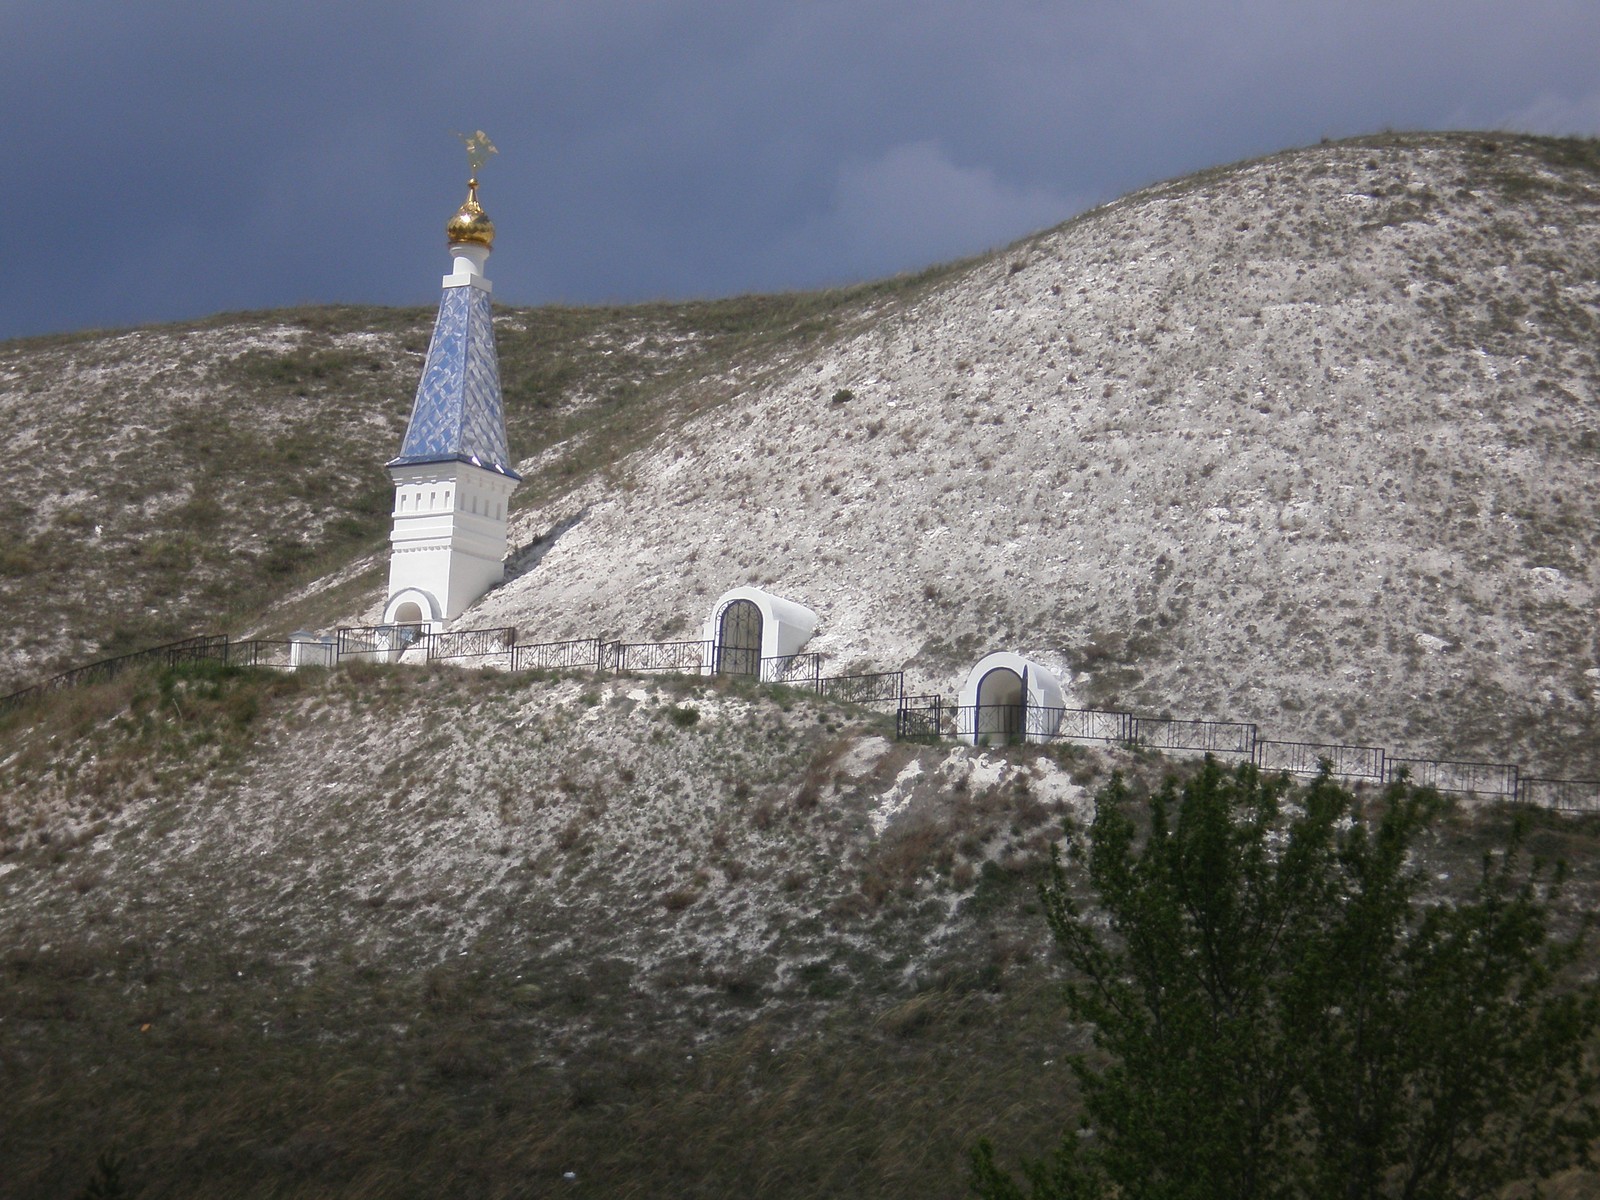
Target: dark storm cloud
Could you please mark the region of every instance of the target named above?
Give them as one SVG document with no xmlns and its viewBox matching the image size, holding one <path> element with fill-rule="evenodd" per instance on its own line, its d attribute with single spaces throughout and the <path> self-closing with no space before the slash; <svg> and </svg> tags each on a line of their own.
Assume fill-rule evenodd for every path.
<svg viewBox="0 0 1600 1200">
<path fill-rule="evenodd" d="M 431 304 L 442 267 L 441 224 L 461 198 L 465 162 L 449 131 L 487 128 L 503 152 L 484 172 L 484 200 L 502 232 L 492 269 L 502 299 L 586 301 L 796 287 L 875 276 L 998 245 L 1146 182 L 1277 148 L 1382 128 L 1518 127 L 1558 133 L 1600 131 L 1600 7 L 1589 2 L 1453 3 L 936 3 L 424 3 L 279 3 L 241 8 L 179 3 L 47 5 L 27 0 L 7 8 L 0 45 L 1 244 L 15 281 L 0 298 L 0 336 L 325 300 Z"/>
</svg>

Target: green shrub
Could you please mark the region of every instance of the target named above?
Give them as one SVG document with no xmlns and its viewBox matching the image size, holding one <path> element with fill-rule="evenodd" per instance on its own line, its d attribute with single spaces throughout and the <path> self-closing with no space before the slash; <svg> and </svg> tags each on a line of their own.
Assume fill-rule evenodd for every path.
<svg viewBox="0 0 1600 1200">
<path fill-rule="evenodd" d="M 701 714 L 696 708 L 688 705 L 671 705 L 664 711 L 673 725 L 685 729 L 692 727 L 700 720 Z"/>
</svg>

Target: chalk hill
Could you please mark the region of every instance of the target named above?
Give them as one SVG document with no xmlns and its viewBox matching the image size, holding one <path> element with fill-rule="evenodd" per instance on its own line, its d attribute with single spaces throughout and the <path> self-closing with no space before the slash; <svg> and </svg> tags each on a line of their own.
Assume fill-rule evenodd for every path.
<svg viewBox="0 0 1600 1200">
<path fill-rule="evenodd" d="M 1511 758 L 1557 774 L 1600 771 L 1592 730 L 1600 665 L 1594 638 L 1600 155 L 1593 143 L 1487 135 L 1377 136 L 1290 152 L 1149 188 L 986 258 L 855 291 L 639 309 L 505 311 L 499 322 L 513 440 L 531 480 L 513 530 L 531 566 L 463 618 L 462 624 L 517 623 L 525 636 L 694 636 L 712 598 L 753 581 L 809 604 L 823 616 L 815 646 L 839 661 L 910 667 L 915 687 L 948 691 L 982 651 L 1014 647 L 1060 669 L 1080 703 L 1260 721 L 1280 736 L 1376 742 L 1414 753 Z M 387 492 L 378 464 L 397 442 L 427 332 L 426 312 L 318 311 L 219 318 L 205 325 L 13 343 L 0 350 L 0 410 L 31 467 L 5 498 L 8 527 L 29 532 L 4 552 L 10 677 L 18 683 L 39 666 L 250 615 L 315 569 L 349 565 L 319 606 L 283 608 L 267 625 L 373 617 Z"/>
<path fill-rule="evenodd" d="M 570 1195 L 565 1170 L 597 1194 L 958 1196 L 964 1145 L 984 1131 L 1044 1151 L 1056 1136 L 1073 1034 L 1064 1034 L 1030 881 L 1068 814 L 1116 767 L 1145 787 L 1166 765 L 1118 748 L 979 752 L 892 742 L 884 716 L 728 681 L 544 678 L 355 664 L 335 672 L 130 675 L 5 717 L 0 747 L 0 1073 L 9 1083 L 0 1150 L 18 1196 L 73 1194 L 108 1146 L 128 1152 L 131 1175 L 168 1195 Z M 1080 703 L 1260 721 L 1278 736 L 1369 741 L 1409 752 L 1508 758 L 1554 774 L 1600 774 L 1594 705 L 1600 283 L 1600 146 L 1498 135 L 1374 137 L 1291 152 L 1150 188 L 985 258 L 840 292 L 612 309 L 505 310 L 496 318 L 513 448 L 525 455 L 514 574 L 458 624 L 518 624 L 524 638 L 693 636 L 717 593 L 753 582 L 813 606 L 834 663 L 907 667 L 912 687 L 949 691 L 984 650 L 1012 647 L 1056 667 Z M 15 685 L 66 662 L 222 624 L 236 634 L 373 620 L 381 602 L 389 491 L 380 465 L 398 444 L 429 329 L 426 311 L 311 309 L 0 345 L 0 414 L 19 465 L 0 500 L 0 678 Z M 1455 820 L 1427 848 L 1427 877 L 1441 894 L 1466 885 L 1502 814 Z M 1592 828 L 1549 817 L 1529 849 L 1575 861 L 1567 916 L 1600 895 Z"/>
<path fill-rule="evenodd" d="M 606 476 L 582 480 L 524 514 L 523 533 L 571 523 L 532 569 L 487 600 L 470 619 L 549 632 L 690 633 L 723 588 L 752 581 L 807 602 L 823 616 L 815 646 L 843 661 L 910 667 L 916 688 L 951 692 L 969 664 L 989 649 L 1020 649 L 1062 672 L 1081 704 L 1259 721 L 1283 737 L 1374 742 L 1415 753 L 1508 758 L 1553 771 L 1596 772 L 1596 518 L 1600 513 L 1600 173 L 1594 144 L 1431 136 L 1373 139 L 1296 151 L 1150 188 L 944 276 L 788 363 L 764 362 L 728 402 L 680 423 Z"/>
</svg>

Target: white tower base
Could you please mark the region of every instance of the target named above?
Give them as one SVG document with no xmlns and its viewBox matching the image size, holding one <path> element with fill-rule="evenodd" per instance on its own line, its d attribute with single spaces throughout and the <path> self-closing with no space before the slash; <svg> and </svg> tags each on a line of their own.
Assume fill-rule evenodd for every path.
<svg viewBox="0 0 1600 1200">
<path fill-rule="evenodd" d="M 506 475 L 458 461 L 391 466 L 389 470 L 396 487 L 391 540 L 390 577 L 384 623 L 427 623 L 434 626 L 453 619 L 503 577 L 507 542 L 507 502 L 518 481 Z"/>
</svg>

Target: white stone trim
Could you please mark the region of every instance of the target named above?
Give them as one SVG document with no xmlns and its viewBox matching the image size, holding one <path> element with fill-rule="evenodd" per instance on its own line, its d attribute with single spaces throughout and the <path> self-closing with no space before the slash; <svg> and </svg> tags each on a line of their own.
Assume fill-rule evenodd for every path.
<svg viewBox="0 0 1600 1200">
<path fill-rule="evenodd" d="M 401 606 L 407 603 L 416 603 L 423 615 L 424 622 L 430 626 L 430 632 L 443 624 L 440 605 L 436 597 L 428 592 L 416 587 L 405 587 L 391 596 L 385 606 L 382 624 L 397 624 L 396 613 Z"/>
<path fill-rule="evenodd" d="M 392 520 L 388 612 L 403 589 L 415 588 L 435 599 L 433 620 L 451 621 L 503 578 L 507 541 L 509 499 L 518 481 L 498 472 L 458 461 L 398 465 L 388 468 L 396 490 Z"/>
<path fill-rule="evenodd" d="M 474 286 L 487 293 L 492 293 L 492 285 L 485 274 L 486 262 L 490 252 L 489 247 L 471 243 L 456 243 L 449 246 L 453 260 L 452 273 L 443 277 L 443 288 Z"/>
</svg>

